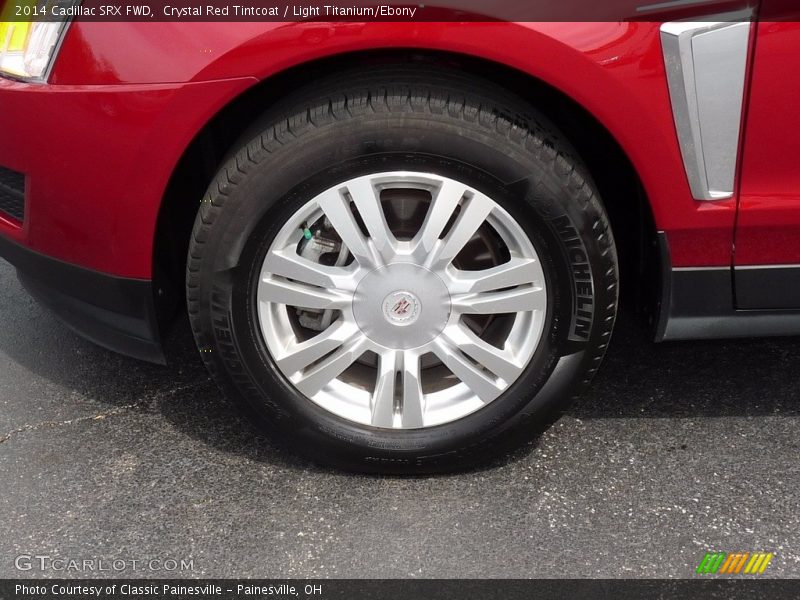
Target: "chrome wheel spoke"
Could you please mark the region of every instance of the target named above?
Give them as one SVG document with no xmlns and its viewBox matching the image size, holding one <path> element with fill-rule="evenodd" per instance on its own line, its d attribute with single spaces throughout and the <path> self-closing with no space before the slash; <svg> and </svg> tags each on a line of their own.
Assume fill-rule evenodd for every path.
<svg viewBox="0 0 800 600">
<path fill-rule="evenodd" d="M 395 389 L 397 377 L 397 364 L 399 352 L 395 351 L 388 351 L 381 354 L 379 361 L 378 376 L 372 397 L 371 416 L 371 425 L 378 427 L 390 428 L 394 426 Z"/>
<path fill-rule="evenodd" d="M 347 183 L 347 190 L 364 222 L 370 237 L 370 241 L 381 256 L 385 262 L 390 260 L 394 253 L 395 237 L 387 223 L 378 192 L 372 184 L 369 178 L 360 178 Z"/>
<path fill-rule="evenodd" d="M 542 275 L 541 267 L 536 259 L 512 257 L 509 261 L 488 269 L 477 271 L 471 271 L 451 270 L 450 292 L 454 294 L 487 292 L 532 283 L 537 283 Z"/>
<path fill-rule="evenodd" d="M 261 301 L 312 309 L 344 309 L 352 304 L 352 293 L 327 289 L 293 281 L 278 279 L 268 276 L 261 279 L 258 291 Z"/>
<path fill-rule="evenodd" d="M 376 266 L 375 257 L 351 210 L 349 201 L 337 188 L 322 194 L 317 201 L 320 207 L 347 248 L 361 266 L 369 268 Z"/>
<path fill-rule="evenodd" d="M 403 365 L 402 378 L 403 384 L 402 407 L 402 428 L 418 428 L 423 426 L 424 420 L 424 398 L 421 385 L 420 376 L 420 359 L 419 355 L 413 352 L 405 351 L 403 358 Z"/>
<path fill-rule="evenodd" d="M 465 185 L 449 180 L 442 183 L 431 203 L 422 226 L 415 239 L 418 257 L 424 259 L 434 248 L 445 228 L 455 212 L 466 191 Z"/>
<path fill-rule="evenodd" d="M 346 369 L 354 363 L 367 349 L 367 339 L 361 335 L 351 337 L 334 352 L 321 360 L 311 368 L 299 373 L 292 380 L 295 385 L 301 392 L 309 397 L 313 397 L 342 373 Z"/>
<path fill-rule="evenodd" d="M 313 286 L 345 290 L 354 290 L 357 281 L 354 275 L 354 270 L 343 267 L 336 267 L 324 265 L 299 256 L 293 247 L 280 250 L 270 251 L 265 259 L 262 275 L 266 276 L 271 274 L 280 276 Z"/>
<path fill-rule="evenodd" d="M 424 425 L 424 396 L 420 381 L 420 358 L 416 352 L 410 351 L 389 350 L 382 353 L 380 357 L 377 380 L 371 406 L 371 424 L 378 427 L 391 428 L 395 426 L 395 400 L 399 395 L 400 399 L 399 407 L 400 423 L 401 428 L 418 428 Z M 402 386 L 400 392 L 396 389 L 398 380 Z"/>
<path fill-rule="evenodd" d="M 469 294 L 461 294 L 452 296 L 452 305 L 454 310 L 463 314 L 499 314 L 543 310 L 546 305 L 546 297 L 543 288 L 532 286 L 524 286 L 508 290 Z"/>
<path fill-rule="evenodd" d="M 299 343 L 292 341 L 281 355 L 276 356 L 276 361 L 280 369 L 293 375 L 307 368 L 311 364 L 329 354 L 360 333 L 356 325 L 342 320 L 338 320 L 323 332 L 309 339 Z"/>
<path fill-rule="evenodd" d="M 502 393 L 505 386 L 503 381 L 499 381 L 486 370 L 462 354 L 458 347 L 454 345 L 443 336 L 434 341 L 433 352 L 452 373 L 459 379 L 484 403 L 490 402 Z"/>
<path fill-rule="evenodd" d="M 377 427 L 395 427 L 395 399 L 399 396 L 400 427 L 406 429 L 422 427 L 424 422 L 425 404 L 419 372 L 419 354 L 413 351 L 389 350 L 381 354 L 378 369 L 378 378 L 372 398 L 371 414 L 372 414 L 371 424 Z M 400 381 L 401 390 L 395 389 Z"/>
<path fill-rule="evenodd" d="M 450 264 L 483 224 L 494 208 L 495 203 L 481 193 L 475 193 L 461 202 L 461 209 L 455 221 L 438 248 L 433 251 L 427 263 L 433 269 L 438 269 Z"/>
<path fill-rule="evenodd" d="M 447 327 L 443 333 L 451 344 L 487 370 L 508 383 L 514 381 L 522 371 L 522 367 L 511 349 L 499 348 L 483 340 L 461 323 Z"/>
</svg>

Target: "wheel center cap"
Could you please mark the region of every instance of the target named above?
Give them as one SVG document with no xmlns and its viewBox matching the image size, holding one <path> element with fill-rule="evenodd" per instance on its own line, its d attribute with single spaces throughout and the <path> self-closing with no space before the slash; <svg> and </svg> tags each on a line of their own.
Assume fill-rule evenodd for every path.
<svg viewBox="0 0 800 600">
<path fill-rule="evenodd" d="M 420 304 L 419 300 L 413 293 L 406 291 L 397 291 L 391 293 L 384 299 L 383 306 L 384 315 L 390 323 L 401 326 L 407 326 L 416 322 L 420 315 Z"/>
<path fill-rule="evenodd" d="M 447 323 L 451 308 L 450 296 L 446 286 L 439 276 L 421 266 L 409 263 L 393 263 L 372 271 L 361 280 L 354 295 L 353 311 L 357 324 L 364 334 L 375 342 L 387 348 L 406 349 L 422 346 L 439 335 Z"/>
</svg>

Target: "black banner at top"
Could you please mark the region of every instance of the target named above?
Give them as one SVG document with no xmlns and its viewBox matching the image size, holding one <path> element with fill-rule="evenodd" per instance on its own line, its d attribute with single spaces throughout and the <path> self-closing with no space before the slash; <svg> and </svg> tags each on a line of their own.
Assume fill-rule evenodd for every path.
<svg viewBox="0 0 800 600">
<path fill-rule="evenodd" d="M 106 22 L 133 21 L 305 21 L 309 20 L 362 22 L 375 21 L 427 22 L 436 21 L 623 21 L 638 20 L 657 21 L 690 18 L 694 20 L 738 20 L 750 18 L 758 7 L 758 0 L 425 0 L 415 2 L 411 0 L 137 0 L 131 1 L 101 0 L 6 0 L 0 21 L 61 21 L 72 20 Z"/>
</svg>

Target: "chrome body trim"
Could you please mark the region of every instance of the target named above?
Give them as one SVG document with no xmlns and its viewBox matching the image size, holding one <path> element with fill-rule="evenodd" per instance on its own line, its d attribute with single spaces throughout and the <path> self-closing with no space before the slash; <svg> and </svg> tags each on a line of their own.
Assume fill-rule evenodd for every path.
<svg viewBox="0 0 800 600">
<path fill-rule="evenodd" d="M 675 21 L 661 25 L 661 40 L 676 131 L 689 184 L 694 198 L 698 200 L 716 200 L 727 199 L 733 196 L 742 117 L 747 58 L 751 26 L 752 10 L 718 16 L 719 21 L 707 22 Z"/>
<path fill-rule="evenodd" d="M 636 12 L 643 12 L 681 8 L 698 5 L 708 4 L 708 0 L 672 0 L 668 1 L 643 5 L 636 8 Z"/>
</svg>

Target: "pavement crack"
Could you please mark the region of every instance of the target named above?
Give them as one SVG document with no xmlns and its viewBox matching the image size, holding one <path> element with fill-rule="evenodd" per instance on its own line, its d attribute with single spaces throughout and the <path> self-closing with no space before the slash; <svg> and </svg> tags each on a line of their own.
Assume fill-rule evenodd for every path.
<svg viewBox="0 0 800 600">
<path fill-rule="evenodd" d="M 139 407 L 139 402 L 126 405 L 118 406 L 113 409 L 95 414 L 78 417 L 61 421 L 47 420 L 32 424 L 26 424 L 20 427 L 13 429 L 0 437 L 0 444 L 4 443 L 9 440 L 12 436 L 25 432 L 36 431 L 41 429 L 65 426 L 92 420 L 101 420 L 129 409 Z"/>
<path fill-rule="evenodd" d="M 26 424 L 11 430 L 0 436 L 0 444 L 3 444 L 13 437 L 21 433 L 36 431 L 43 429 L 53 428 L 72 425 L 89 421 L 99 421 L 132 409 L 151 408 L 160 400 L 186 390 L 202 386 L 199 382 L 170 388 L 166 390 L 158 390 L 135 402 L 110 408 L 108 410 L 64 420 L 47 420 L 36 423 Z"/>
</svg>

